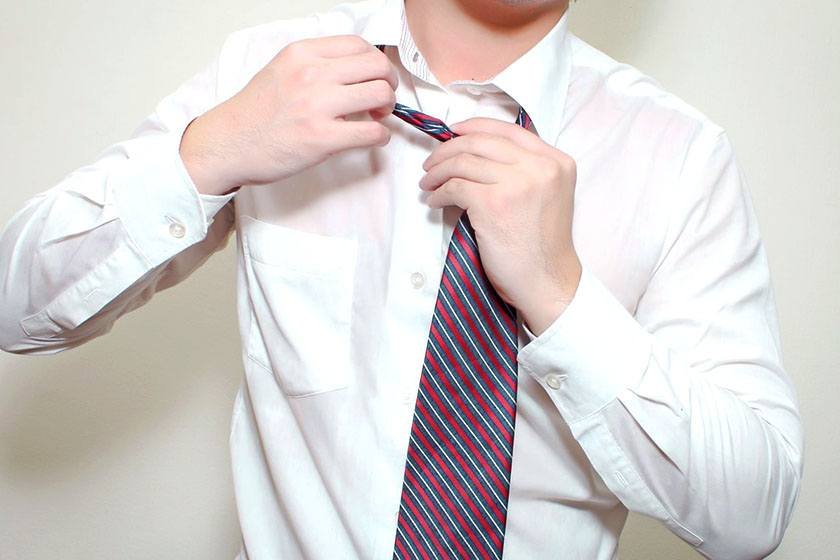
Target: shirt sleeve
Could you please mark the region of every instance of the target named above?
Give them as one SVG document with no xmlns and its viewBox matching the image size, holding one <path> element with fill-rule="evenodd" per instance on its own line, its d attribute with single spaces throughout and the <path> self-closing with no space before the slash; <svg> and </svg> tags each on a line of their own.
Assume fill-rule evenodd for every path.
<svg viewBox="0 0 840 560">
<path fill-rule="evenodd" d="M 219 103 L 218 88 L 220 69 L 228 53 L 229 37 L 213 59 L 200 71 L 159 102 L 128 138 L 105 149 L 95 161 L 68 174 L 58 184 L 28 200 L 11 218 L 0 236 L 0 348 L 15 353 L 53 353 L 83 343 L 108 331 L 118 317 L 146 302 L 157 291 L 181 281 L 214 252 L 224 247 L 233 227 L 233 195 L 200 195 L 180 158 L 179 147 L 184 130 L 193 119 Z"/>
<path fill-rule="evenodd" d="M 519 351 L 519 366 L 542 385 L 606 485 L 631 510 L 656 518 L 707 558 L 763 558 L 777 547 L 787 526 L 799 492 L 802 469 L 803 438 L 796 392 L 782 364 L 776 306 L 766 257 L 749 194 L 725 131 L 710 139 L 695 142 L 689 150 L 673 203 L 662 254 L 633 316 L 585 265 L 578 290 L 568 308 L 538 337 L 525 327 L 529 342 Z"/>
</svg>

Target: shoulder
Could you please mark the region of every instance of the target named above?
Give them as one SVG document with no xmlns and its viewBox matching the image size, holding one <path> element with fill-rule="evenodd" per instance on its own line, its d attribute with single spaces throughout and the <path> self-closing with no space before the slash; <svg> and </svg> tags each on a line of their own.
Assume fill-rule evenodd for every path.
<svg viewBox="0 0 840 560">
<path fill-rule="evenodd" d="M 359 34 L 366 24 L 369 17 L 381 7 L 382 0 L 365 0 L 358 2 L 343 2 L 321 11 L 314 11 L 304 15 L 273 20 L 233 31 L 224 39 L 219 56 L 220 62 L 220 85 L 233 93 L 242 87 L 281 50 L 290 43 L 306 38 L 346 34 Z"/>
<path fill-rule="evenodd" d="M 293 39 L 315 36 L 348 33 L 358 33 L 365 25 L 369 17 L 379 10 L 382 6 L 382 0 L 365 0 L 356 2 L 343 2 L 332 6 L 324 10 L 310 12 L 304 15 L 273 20 L 244 28 L 234 31 L 230 36 L 236 40 L 256 44 L 281 42 Z"/>
<path fill-rule="evenodd" d="M 594 123 L 604 135 L 616 130 L 624 131 L 623 140 L 658 150 L 667 145 L 675 160 L 692 152 L 719 145 L 726 134 L 724 128 L 695 106 L 665 88 L 653 77 L 631 64 L 617 60 L 570 32 L 569 45 L 571 50 L 572 66 L 567 105 L 569 118 L 584 117 L 584 123 Z"/>
</svg>

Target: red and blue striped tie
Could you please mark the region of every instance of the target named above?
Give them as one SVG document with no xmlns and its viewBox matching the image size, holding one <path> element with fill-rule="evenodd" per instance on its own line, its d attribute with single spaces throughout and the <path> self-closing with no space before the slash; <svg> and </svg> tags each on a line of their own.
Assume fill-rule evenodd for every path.
<svg viewBox="0 0 840 560">
<path fill-rule="evenodd" d="M 474 233 L 466 212 L 462 213 L 451 238 L 432 320 L 409 440 L 394 550 L 395 559 L 464 558 L 501 558 L 505 531 L 516 409 L 517 377 L 517 332 L 514 308 L 502 300 L 488 280 L 481 264 Z M 438 119 L 397 103 L 393 114 L 441 142 L 459 136 Z M 528 129 L 532 121 L 520 106 L 516 123 Z"/>
</svg>

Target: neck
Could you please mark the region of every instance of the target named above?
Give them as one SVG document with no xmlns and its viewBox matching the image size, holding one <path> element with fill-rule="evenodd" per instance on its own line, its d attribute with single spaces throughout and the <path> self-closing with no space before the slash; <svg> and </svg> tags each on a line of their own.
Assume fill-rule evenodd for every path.
<svg viewBox="0 0 840 560">
<path fill-rule="evenodd" d="M 569 0 L 404 0 L 407 23 L 412 36 L 432 72 L 441 84 L 446 85 L 456 80 L 486 81 L 493 77 L 539 42 L 559 20 L 568 8 Z"/>
</svg>

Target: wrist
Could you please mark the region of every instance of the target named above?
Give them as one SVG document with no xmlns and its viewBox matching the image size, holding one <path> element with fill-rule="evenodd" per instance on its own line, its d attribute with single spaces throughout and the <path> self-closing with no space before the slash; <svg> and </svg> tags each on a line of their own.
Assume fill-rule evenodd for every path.
<svg viewBox="0 0 840 560">
<path fill-rule="evenodd" d="M 534 296 L 525 302 L 518 308 L 525 324 L 534 335 L 538 336 L 561 316 L 572 301 L 579 285 L 582 272 L 581 264 L 575 253 L 572 258 L 568 259 L 568 263 L 562 266 L 562 275 L 558 278 L 554 278 L 536 283 L 536 285 L 530 292 Z"/>
<path fill-rule="evenodd" d="M 239 186 L 220 165 L 226 159 L 218 150 L 220 144 L 213 141 L 206 122 L 207 114 L 194 118 L 188 125 L 182 135 L 179 147 L 179 154 L 184 165 L 198 192 L 202 194 L 221 195 L 237 190 Z"/>
</svg>

